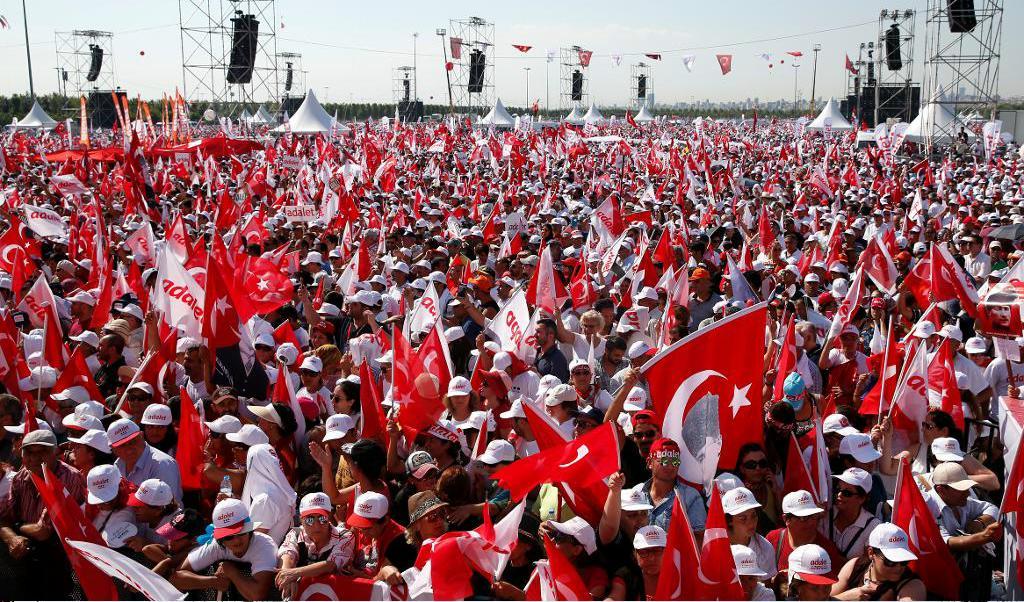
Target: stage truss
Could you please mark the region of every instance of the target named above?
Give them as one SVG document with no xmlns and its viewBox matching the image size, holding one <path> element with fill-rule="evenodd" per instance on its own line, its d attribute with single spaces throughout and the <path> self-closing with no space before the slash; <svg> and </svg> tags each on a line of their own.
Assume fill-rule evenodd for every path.
<svg viewBox="0 0 1024 602">
<path fill-rule="evenodd" d="M 582 63 L 580 56 L 586 50 L 578 46 L 560 48 L 560 105 L 562 110 L 570 110 L 577 107 L 586 107 L 589 96 L 589 77 L 587 77 L 586 68 Z M 580 100 L 572 100 L 572 85 L 573 75 L 578 70 L 582 77 L 581 96 Z"/>
<path fill-rule="evenodd" d="M 393 70 L 392 88 L 393 94 L 393 102 L 397 105 L 401 103 L 406 103 L 411 102 L 414 98 L 413 90 L 415 78 L 415 68 L 410 66 L 400 66 Z"/>
<path fill-rule="evenodd" d="M 853 61 L 855 72 L 845 70 L 847 78 L 847 98 L 854 98 L 854 105 L 851 109 L 851 117 L 856 116 L 856 121 L 860 121 L 861 111 L 860 103 L 862 86 L 873 86 L 876 80 L 874 54 L 876 50 L 874 41 L 860 43 L 857 60 Z"/>
<path fill-rule="evenodd" d="M 651 107 L 653 103 L 653 89 L 652 66 L 643 62 L 639 62 L 631 65 L 630 88 L 630 99 L 629 106 L 635 112 L 639 111 L 644 105 Z"/>
<path fill-rule="evenodd" d="M 963 123 L 959 116 L 976 111 L 988 118 L 994 116 L 998 99 L 998 86 L 1003 8 L 1003 0 L 973 0 L 976 25 L 969 32 L 955 33 L 950 31 L 952 16 L 947 0 L 928 0 L 926 23 L 926 55 L 922 104 L 934 101 L 941 103 L 957 117 L 948 127 L 950 131 L 942 131 L 942 124 L 925 128 L 926 134 L 934 134 L 926 142 L 930 149 L 933 145 L 932 138 L 955 137 Z"/>
<path fill-rule="evenodd" d="M 877 126 L 880 115 L 890 112 L 897 112 L 899 121 L 910 122 L 915 109 L 912 105 L 913 67 L 913 56 L 916 14 L 913 10 L 883 10 L 879 14 L 878 36 L 876 44 L 876 71 L 877 83 L 875 90 L 874 115 L 873 121 Z M 886 39 L 887 33 L 894 27 L 900 32 L 900 43 L 901 69 L 893 70 L 888 69 Z M 881 95 L 882 88 L 892 88 L 903 87 L 902 95 Z"/>
<path fill-rule="evenodd" d="M 183 94 L 188 102 L 204 101 L 218 106 L 220 115 L 231 115 L 242 110 L 245 105 L 276 104 L 279 100 L 280 85 L 277 61 L 277 22 L 275 0 L 178 0 L 183 74 Z M 231 19 L 236 16 L 236 12 L 254 16 L 259 23 L 256 39 L 256 53 L 251 81 L 247 84 L 228 84 L 227 76 L 231 52 L 233 31 Z"/>
<path fill-rule="evenodd" d="M 471 115 L 477 112 L 484 114 L 493 106 L 495 98 L 494 58 L 495 24 L 478 17 L 471 17 L 464 19 L 450 20 L 448 32 L 449 50 L 453 49 L 452 40 L 462 40 L 458 59 L 453 52 L 449 60 L 453 65 L 450 75 L 450 83 L 453 103 L 456 109 Z M 471 68 L 471 57 L 475 51 L 483 54 L 484 60 L 483 78 L 480 92 L 469 92 Z"/>
<path fill-rule="evenodd" d="M 276 55 L 278 69 L 281 87 L 282 98 L 286 100 L 291 97 L 304 97 L 307 91 L 306 84 L 306 72 L 303 68 L 302 63 L 302 56 L 300 53 L 286 52 L 281 52 Z M 289 83 L 289 70 L 291 73 L 291 80 Z"/>
<path fill-rule="evenodd" d="M 55 32 L 55 39 L 57 62 L 58 89 L 66 96 L 75 97 L 77 102 L 77 97 L 83 95 L 87 96 L 92 90 L 112 90 L 116 88 L 112 42 L 113 36 L 111 32 L 94 30 L 76 30 L 67 32 Z M 103 58 L 97 79 L 91 83 L 87 79 L 91 64 L 91 48 L 94 44 L 103 50 Z"/>
</svg>

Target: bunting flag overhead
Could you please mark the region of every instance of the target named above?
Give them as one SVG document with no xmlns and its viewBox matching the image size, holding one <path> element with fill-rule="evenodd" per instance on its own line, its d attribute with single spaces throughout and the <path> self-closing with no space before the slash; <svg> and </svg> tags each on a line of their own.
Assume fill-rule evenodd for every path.
<svg viewBox="0 0 1024 602">
<path fill-rule="evenodd" d="M 726 54 L 717 54 L 716 57 L 721 69 L 722 75 L 726 75 L 731 71 L 732 67 L 732 55 Z"/>
</svg>

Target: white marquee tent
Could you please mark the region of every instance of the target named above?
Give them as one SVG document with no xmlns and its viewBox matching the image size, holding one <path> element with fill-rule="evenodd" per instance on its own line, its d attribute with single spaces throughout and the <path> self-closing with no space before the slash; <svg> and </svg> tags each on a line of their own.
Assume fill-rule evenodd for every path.
<svg viewBox="0 0 1024 602">
<path fill-rule="evenodd" d="M 50 117 L 40 105 L 38 101 L 34 101 L 33 106 L 26 116 L 16 123 L 8 125 L 9 128 L 16 129 L 50 129 L 56 127 L 57 122 Z"/>
<path fill-rule="evenodd" d="M 919 113 L 906 129 L 906 140 L 914 142 L 925 142 L 930 136 L 933 144 L 950 143 L 952 134 L 958 133 L 963 124 L 956 119 L 952 111 L 946 105 L 932 100 L 922 107 Z M 975 136 L 968 128 L 966 132 L 969 140 L 973 140 Z"/>
<path fill-rule="evenodd" d="M 583 117 L 583 121 L 587 124 L 591 124 L 591 125 L 603 123 L 606 119 L 593 102 Z"/>
<path fill-rule="evenodd" d="M 645 103 L 633 118 L 637 123 L 645 123 L 649 122 L 654 121 L 655 117 L 650 113 L 646 104 Z"/>
<path fill-rule="evenodd" d="M 854 128 L 841 114 L 838 101 L 837 102 L 834 97 L 829 99 L 825 106 L 819 114 L 807 127 L 808 130 L 815 131 L 823 131 L 827 129 L 834 131 L 848 131 Z"/>
<path fill-rule="evenodd" d="M 289 119 L 287 123 L 275 128 L 275 132 L 283 133 L 289 129 L 292 133 L 301 134 L 327 133 L 331 131 L 334 124 L 334 119 L 328 115 L 313 93 L 312 89 L 310 89 L 301 105 Z M 339 132 L 347 132 L 348 128 L 338 123 L 335 130 Z"/>
<path fill-rule="evenodd" d="M 574 106 L 572 110 L 563 120 L 568 123 L 574 125 L 579 125 L 583 124 L 583 117 L 578 106 Z"/>
<path fill-rule="evenodd" d="M 490 112 L 478 121 L 478 125 L 489 125 L 499 127 L 511 127 L 516 125 L 516 121 L 508 112 L 500 99 L 496 99 L 494 107 L 490 111 Z"/>
<path fill-rule="evenodd" d="M 249 122 L 253 124 L 262 124 L 267 125 L 275 123 L 275 119 L 263 105 L 260 105 L 254 114 L 249 118 Z"/>
</svg>

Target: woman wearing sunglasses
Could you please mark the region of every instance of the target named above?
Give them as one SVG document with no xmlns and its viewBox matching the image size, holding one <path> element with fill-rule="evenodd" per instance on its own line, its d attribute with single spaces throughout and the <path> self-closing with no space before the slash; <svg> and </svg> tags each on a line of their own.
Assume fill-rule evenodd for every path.
<svg viewBox="0 0 1024 602">
<path fill-rule="evenodd" d="M 748 443 L 741 447 L 737 457 L 737 466 L 733 472 L 743 481 L 744 486 L 752 492 L 760 506 L 757 510 L 758 518 L 758 533 L 764 535 L 781 525 L 781 519 L 779 509 L 780 502 L 778 492 L 775 485 L 774 470 L 763 447 L 757 443 Z"/>
<path fill-rule="evenodd" d="M 355 537 L 350 530 L 341 526 L 332 525 L 330 517 L 332 509 L 331 500 L 324 492 L 309 493 L 301 499 L 299 508 L 301 526 L 290 530 L 278 551 L 280 566 L 275 582 L 285 599 L 293 597 L 298 581 L 304 577 L 314 577 L 347 571 L 355 553 Z"/>
<path fill-rule="evenodd" d="M 882 523 L 874 528 L 870 534 L 865 554 L 850 560 L 840 571 L 830 593 L 838 600 L 923 600 L 928 597 L 923 581 L 908 567 L 910 561 L 918 558 L 909 548 L 907 534 L 899 527 L 891 523 Z"/>
<path fill-rule="evenodd" d="M 872 476 L 867 472 L 854 466 L 833 477 L 837 480 L 833 492 L 835 497 L 827 528 L 829 538 L 845 558 L 854 558 L 864 554 L 869 535 L 880 521 L 864 508 L 872 485 Z"/>
</svg>

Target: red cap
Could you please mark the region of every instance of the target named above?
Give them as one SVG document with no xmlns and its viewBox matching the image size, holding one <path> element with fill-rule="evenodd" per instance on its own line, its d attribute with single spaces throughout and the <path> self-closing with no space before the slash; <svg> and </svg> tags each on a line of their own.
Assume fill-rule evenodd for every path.
<svg viewBox="0 0 1024 602">
<path fill-rule="evenodd" d="M 832 294 L 828 292 L 823 292 L 825 293 L 820 294 L 818 298 L 818 305 L 824 305 L 830 303 L 835 302 L 835 298 Z"/>
<path fill-rule="evenodd" d="M 679 445 L 674 441 L 664 437 L 655 441 L 652 445 L 650 451 L 650 455 L 657 457 L 659 453 L 669 453 L 677 455 L 681 454 Z"/>
<path fill-rule="evenodd" d="M 640 410 L 633 414 L 631 420 L 632 425 L 634 428 L 639 424 L 652 424 L 656 426 L 658 425 L 657 416 L 652 410 Z"/>
</svg>

